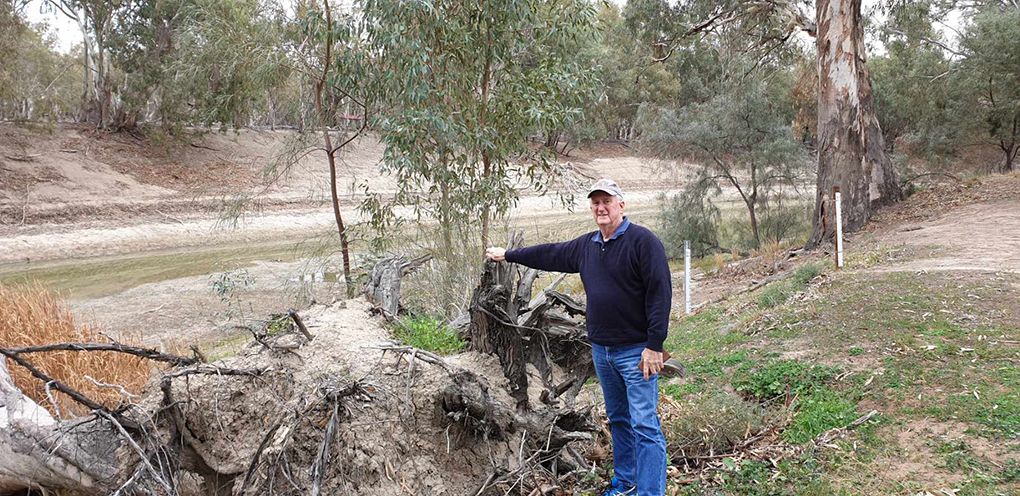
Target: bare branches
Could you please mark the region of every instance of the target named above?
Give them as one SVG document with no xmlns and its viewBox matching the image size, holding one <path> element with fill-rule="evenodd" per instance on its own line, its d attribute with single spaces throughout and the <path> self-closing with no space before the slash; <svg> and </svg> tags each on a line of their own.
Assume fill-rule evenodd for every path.
<svg viewBox="0 0 1020 496">
<path fill-rule="evenodd" d="M 95 410 L 96 415 L 106 419 L 114 426 L 125 441 L 129 444 L 139 457 L 140 461 L 169 496 L 177 493 L 172 485 L 165 480 L 151 463 L 148 456 L 121 424 L 113 415 L 101 410 Z"/>
<path fill-rule="evenodd" d="M 659 51 L 666 51 L 665 55 L 657 57 L 653 57 L 653 62 L 663 62 L 670 58 L 678 46 L 680 41 L 700 33 L 711 31 L 715 26 L 728 23 L 737 17 L 734 10 L 717 9 L 717 11 L 707 19 L 694 25 L 680 36 L 671 39 L 659 41 L 652 45 Z"/>
<path fill-rule="evenodd" d="M 288 315 L 293 321 L 299 330 L 305 337 L 308 341 L 312 341 L 313 337 L 308 330 L 301 318 L 294 309 L 288 309 Z"/>
<path fill-rule="evenodd" d="M 399 354 L 410 354 L 414 358 L 420 359 L 424 362 L 439 366 L 449 373 L 453 372 L 452 367 L 448 364 L 439 356 L 431 352 L 415 348 L 411 346 L 403 345 L 393 342 L 386 342 L 386 343 L 364 346 L 364 348 L 381 350 L 385 352 L 389 351 Z"/>
<path fill-rule="evenodd" d="M 163 353 L 153 349 L 126 345 L 114 342 L 115 343 L 61 343 L 15 348 L 0 348 L 0 352 L 14 354 L 14 355 L 45 352 L 66 351 L 103 351 L 124 353 L 151 360 L 169 363 L 180 366 L 198 363 L 199 359 L 179 356 Z"/>
<path fill-rule="evenodd" d="M 241 369 L 225 368 L 207 364 L 203 364 L 196 367 L 174 371 L 166 374 L 163 379 L 176 378 L 191 375 L 206 375 L 229 376 L 243 376 L 256 377 L 263 374 L 268 370 L 264 369 L 250 368 Z"/>
<path fill-rule="evenodd" d="M 58 380 L 51 377 L 34 366 L 18 354 L 7 349 L 0 348 L 0 353 L 10 359 L 30 372 L 32 376 L 66 395 L 76 402 L 92 410 L 100 412 L 104 412 L 116 417 L 127 427 L 133 430 L 137 430 L 141 427 L 136 422 L 123 416 L 121 411 L 113 411 L 86 396 L 80 392 Z"/>
</svg>

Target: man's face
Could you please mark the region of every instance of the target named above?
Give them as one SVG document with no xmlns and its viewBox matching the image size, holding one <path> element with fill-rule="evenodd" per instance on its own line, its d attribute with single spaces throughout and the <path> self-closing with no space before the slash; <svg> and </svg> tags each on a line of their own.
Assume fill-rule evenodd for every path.
<svg viewBox="0 0 1020 496">
<path fill-rule="evenodd" d="M 622 220 L 625 203 L 617 197 L 601 191 L 596 191 L 590 198 L 590 207 L 596 224 L 600 227 L 605 227 L 618 225 Z"/>
</svg>

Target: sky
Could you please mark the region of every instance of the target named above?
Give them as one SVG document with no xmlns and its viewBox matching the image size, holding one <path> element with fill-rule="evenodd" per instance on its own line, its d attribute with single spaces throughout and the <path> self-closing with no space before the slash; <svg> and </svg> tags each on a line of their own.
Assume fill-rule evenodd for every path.
<svg viewBox="0 0 1020 496">
<path fill-rule="evenodd" d="M 52 9 L 42 0 L 31 0 L 23 11 L 28 20 L 33 23 L 44 22 L 49 25 L 57 43 L 56 49 L 63 53 L 68 53 L 74 45 L 81 43 L 82 39 L 82 34 L 77 23 L 59 12 L 53 13 L 47 11 Z"/>
</svg>

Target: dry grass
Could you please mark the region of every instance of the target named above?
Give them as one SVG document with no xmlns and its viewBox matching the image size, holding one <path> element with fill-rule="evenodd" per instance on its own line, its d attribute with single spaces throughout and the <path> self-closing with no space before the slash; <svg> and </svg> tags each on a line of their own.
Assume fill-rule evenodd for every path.
<svg viewBox="0 0 1020 496">
<path fill-rule="evenodd" d="M 109 340 L 93 327 L 85 324 L 76 325 L 71 310 L 54 295 L 40 286 L 21 286 L 17 287 L 0 285 L 0 342 L 2 346 L 11 348 L 65 342 L 105 342 Z M 138 394 L 152 371 L 151 364 L 140 358 L 117 352 L 51 352 L 22 355 L 37 368 L 48 375 L 108 407 L 115 408 L 125 400 L 122 390 L 111 385 L 120 385 L 130 394 Z M 48 396 L 46 385 L 30 375 L 29 371 L 9 360 L 7 364 L 15 384 L 27 395 L 55 415 L 66 418 L 88 413 L 88 409 L 51 388 Z"/>
<path fill-rule="evenodd" d="M 758 248 L 752 250 L 749 258 L 761 257 L 764 263 L 769 266 L 773 265 L 782 258 L 785 258 L 786 254 L 792 243 L 788 242 L 779 242 L 773 240 L 765 242 Z"/>
</svg>

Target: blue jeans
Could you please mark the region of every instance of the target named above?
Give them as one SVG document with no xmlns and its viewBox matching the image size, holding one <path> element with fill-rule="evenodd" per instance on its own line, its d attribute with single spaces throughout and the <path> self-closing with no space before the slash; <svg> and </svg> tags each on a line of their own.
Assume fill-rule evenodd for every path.
<svg viewBox="0 0 1020 496">
<path fill-rule="evenodd" d="M 636 486 L 638 496 L 661 496 L 665 493 L 666 481 L 666 444 L 657 412 L 658 394 L 658 376 L 652 376 L 646 381 L 638 365 L 645 345 L 604 346 L 592 343 L 592 354 L 596 373 L 604 395 L 607 414 L 612 435 L 614 467 L 615 476 L 627 486 Z"/>
</svg>

